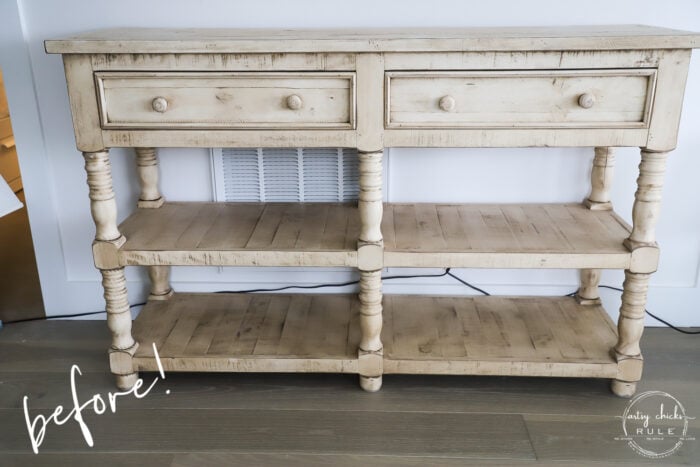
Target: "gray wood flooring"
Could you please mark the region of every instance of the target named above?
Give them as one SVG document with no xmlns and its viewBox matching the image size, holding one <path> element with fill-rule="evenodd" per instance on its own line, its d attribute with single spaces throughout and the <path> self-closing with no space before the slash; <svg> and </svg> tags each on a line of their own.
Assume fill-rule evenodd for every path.
<svg viewBox="0 0 700 467">
<path fill-rule="evenodd" d="M 86 410 L 83 415 L 95 441 L 92 448 L 87 446 L 76 422 L 48 426 L 39 455 L 32 454 L 21 402 L 26 394 L 32 417 L 49 415 L 58 404 L 71 407 L 69 368 L 77 363 L 84 374 L 77 377 L 77 391 L 80 401 L 115 390 L 105 354 L 110 339 L 104 321 L 42 321 L 7 325 L 0 330 L 0 466 L 68 465 L 73 466 L 213 466 L 225 465 L 342 466 L 424 466 L 544 464 L 548 465 L 671 464 L 700 465 L 700 439 L 686 442 L 669 458 L 653 460 L 639 456 L 625 442 L 614 439 L 622 435 L 620 416 L 628 402 L 609 393 L 607 380 L 491 377 L 385 376 L 383 390 L 371 395 L 360 390 L 355 375 L 311 374 L 167 374 L 145 398 L 119 397 L 116 413 L 95 414 Z M 670 393 L 683 403 L 688 415 L 700 418 L 700 336 L 685 336 L 668 329 L 649 328 L 643 337 L 646 365 L 639 391 L 658 390 Z M 700 438 L 700 421 L 691 419 L 689 435 Z M 159 374 L 143 373 L 144 384 L 148 385 Z"/>
</svg>

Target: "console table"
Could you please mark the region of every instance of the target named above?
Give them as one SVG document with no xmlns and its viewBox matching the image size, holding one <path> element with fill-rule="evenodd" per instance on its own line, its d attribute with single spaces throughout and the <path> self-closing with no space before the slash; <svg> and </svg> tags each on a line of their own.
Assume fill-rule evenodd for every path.
<svg viewBox="0 0 700 467">
<path fill-rule="evenodd" d="M 341 372 L 359 374 L 362 388 L 378 391 L 385 373 L 547 376 L 610 378 L 615 395 L 631 396 L 642 373 L 641 337 L 649 277 L 657 268 L 659 250 L 655 240 L 666 158 L 675 145 L 691 49 L 700 45 L 699 34 L 644 26 L 598 26 L 555 28 L 519 28 L 331 30 L 115 29 L 45 42 L 47 53 L 62 53 L 78 150 L 83 152 L 95 227 L 94 262 L 102 274 L 111 340 L 110 365 L 120 388 L 131 388 L 141 371 L 158 370 L 151 343 L 155 343 L 165 371 Z M 382 160 L 384 147 L 531 147 L 595 147 L 590 196 L 579 204 L 382 204 Z M 359 149 L 360 193 L 357 204 L 311 203 L 167 203 L 158 188 L 157 147 L 347 147 Z M 575 297 L 478 297 L 381 295 L 383 267 L 528 268 L 580 269 L 580 287 Z M 360 272 L 360 294 L 236 294 L 174 293 L 169 283 L 169 268 L 180 265 L 356 267 Z M 632 227 L 615 214 L 610 201 L 615 146 L 642 148 Z M 136 210 L 118 226 L 108 152 L 110 147 L 134 147 L 141 193 Z M 625 269 L 624 293 L 617 328 L 602 309 L 597 288 L 601 269 Z M 148 302 L 132 325 L 123 268 L 134 265 L 148 266 L 152 286 Z"/>
</svg>

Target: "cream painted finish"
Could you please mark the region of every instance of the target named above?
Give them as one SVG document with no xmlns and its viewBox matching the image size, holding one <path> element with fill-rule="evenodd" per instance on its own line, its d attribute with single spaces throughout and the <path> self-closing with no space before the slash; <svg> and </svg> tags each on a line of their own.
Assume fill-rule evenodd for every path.
<svg viewBox="0 0 700 467">
<path fill-rule="evenodd" d="M 85 156 L 96 236 L 93 248 L 96 266 L 102 271 L 112 342 L 110 362 L 120 388 L 134 383 L 138 371 L 157 369 L 149 342 L 156 342 L 167 371 L 281 371 L 358 373 L 364 390 L 379 391 L 384 373 L 479 374 L 613 378 L 612 392 L 631 397 L 642 372 L 641 339 L 648 281 L 659 262 L 655 235 L 667 154 L 675 147 L 691 48 L 700 45 L 699 34 L 642 26 L 597 26 L 558 28 L 490 28 L 434 30 L 280 31 L 256 30 L 109 30 L 46 43 L 47 52 L 63 54 L 77 144 Z M 595 146 L 590 196 L 580 204 L 481 205 L 382 204 L 382 163 L 384 147 L 436 147 Z M 260 203 L 167 203 L 159 193 L 156 147 L 357 147 L 360 164 L 359 205 Z M 576 297 L 539 298 L 382 296 L 381 270 L 385 267 L 580 268 L 582 284 Z M 352 266 L 361 272 L 358 296 L 174 294 L 168 281 L 171 265 Z M 642 158 L 631 227 L 612 211 L 610 197 L 615 146 L 640 146 Z M 110 147 L 134 147 L 141 192 L 137 211 L 118 226 L 108 152 Z M 148 265 L 152 285 L 148 304 L 131 329 L 123 268 L 132 265 Z M 600 269 L 625 269 L 626 280 L 617 330 L 599 305 Z"/>
<path fill-rule="evenodd" d="M 354 128 L 354 73 L 297 73 L 292 75 L 284 73 L 167 73 L 100 72 L 96 74 L 102 128 L 151 128 L 155 129 L 182 128 L 277 128 L 281 129 L 300 128 Z"/>
<path fill-rule="evenodd" d="M 564 71 L 560 70 L 479 72 L 426 72 L 422 73 L 394 72 L 386 74 L 386 128 L 461 128 L 528 127 L 633 128 L 647 127 L 655 79 L 655 70 L 626 70 L 586 70 Z"/>
</svg>

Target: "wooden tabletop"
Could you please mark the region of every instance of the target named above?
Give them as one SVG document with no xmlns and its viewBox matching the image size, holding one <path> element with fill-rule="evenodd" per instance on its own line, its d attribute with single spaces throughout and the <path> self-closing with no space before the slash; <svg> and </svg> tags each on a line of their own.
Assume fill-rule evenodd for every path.
<svg viewBox="0 0 700 467">
<path fill-rule="evenodd" d="M 336 29 L 199 29 L 121 28 L 100 30 L 44 42 L 47 53 L 262 53 L 285 52 L 352 52 L 491 51 L 546 50 L 604 50 L 694 48 L 700 47 L 700 33 L 639 25 L 600 25 L 596 26 L 466 28 Z"/>
</svg>

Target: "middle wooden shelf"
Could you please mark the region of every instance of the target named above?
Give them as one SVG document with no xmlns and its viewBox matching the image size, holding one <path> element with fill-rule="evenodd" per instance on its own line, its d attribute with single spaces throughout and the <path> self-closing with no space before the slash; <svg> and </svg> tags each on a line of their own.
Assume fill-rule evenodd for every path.
<svg viewBox="0 0 700 467">
<path fill-rule="evenodd" d="M 385 204 L 382 225 L 385 267 L 556 268 L 626 269 L 630 267 L 633 255 L 622 243 L 630 234 L 630 227 L 612 211 L 594 211 L 581 204 L 390 204 Z M 356 267 L 359 217 L 356 205 L 345 203 L 218 203 L 170 202 L 157 209 L 138 209 L 119 226 L 128 241 L 119 249 L 119 264 L 125 265 L 301 266 Z"/>
</svg>

